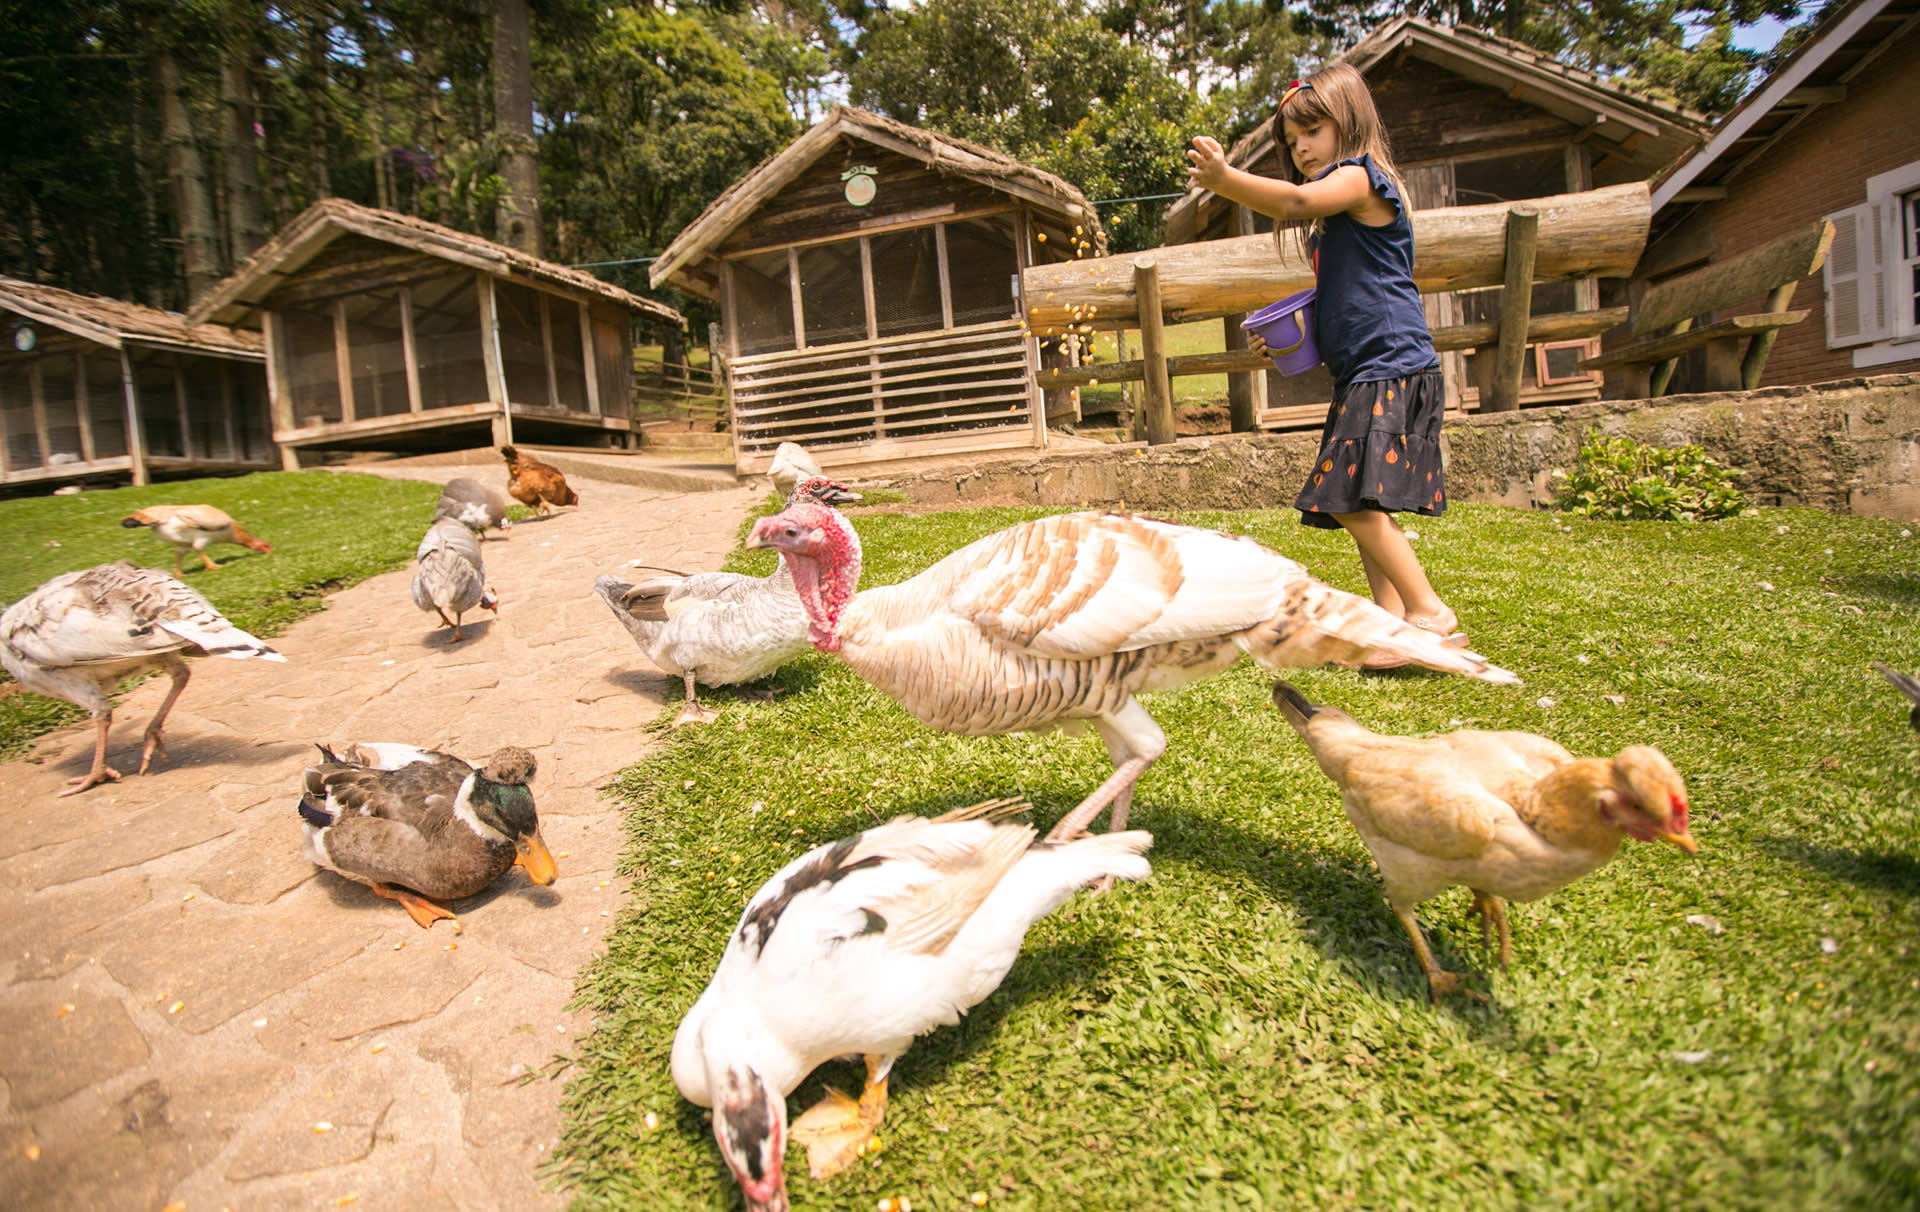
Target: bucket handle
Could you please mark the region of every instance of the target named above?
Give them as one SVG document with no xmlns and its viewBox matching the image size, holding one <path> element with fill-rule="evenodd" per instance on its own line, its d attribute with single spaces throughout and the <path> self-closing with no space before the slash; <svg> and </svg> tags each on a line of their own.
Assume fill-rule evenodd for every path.
<svg viewBox="0 0 1920 1212">
<path fill-rule="evenodd" d="M 1301 323 L 1297 312 L 1292 317 L 1300 337 L 1292 344 L 1283 348 L 1268 347 L 1270 356 L 1277 357 L 1290 355 L 1301 349 L 1308 339 L 1304 324 Z"/>
</svg>

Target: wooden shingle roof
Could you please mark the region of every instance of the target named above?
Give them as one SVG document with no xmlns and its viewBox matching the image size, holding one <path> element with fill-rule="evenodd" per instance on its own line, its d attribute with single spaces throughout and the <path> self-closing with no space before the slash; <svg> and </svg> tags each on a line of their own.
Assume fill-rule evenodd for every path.
<svg viewBox="0 0 1920 1212">
<path fill-rule="evenodd" d="M 192 323 L 183 315 L 117 299 L 83 294 L 0 276 L 0 308 L 87 340 L 118 350 L 128 342 L 263 360 L 263 344 L 259 334 L 210 323 Z"/>
</svg>

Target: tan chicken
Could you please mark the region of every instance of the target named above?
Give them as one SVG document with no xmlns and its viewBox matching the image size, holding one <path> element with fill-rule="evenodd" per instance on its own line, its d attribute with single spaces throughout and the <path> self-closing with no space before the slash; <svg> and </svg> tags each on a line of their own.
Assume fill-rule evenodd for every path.
<svg viewBox="0 0 1920 1212">
<path fill-rule="evenodd" d="M 1441 970 L 1421 934 L 1415 907 L 1454 885 L 1471 889 L 1485 944 L 1497 930 L 1503 968 L 1511 957 L 1511 937 L 1503 900 L 1528 902 L 1555 892 L 1612 860 L 1623 838 L 1670 842 L 1691 855 L 1697 848 L 1688 826 L 1688 796 L 1682 778 L 1659 749 L 1629 746 L 1613 758 L 1577 758 L 1549 739 L 1525 732 L 1464 730 L 1423 739 L 1373 733 L 1340 710 L 1312 703 L 1288 682 L 1274 684 L 1273 701 L 1306 742 L 1324 773 L 1340 788 L 1346 813 L 1381 869 L 1388 901 L 1411 940 L 1433 999 L 1464 989 L 1459 975 Z"/>
<path fill-rule="evenodd" d="M 516 500 L 530 508 L 537 508 L 543 516 L 551 513 L 554 506 L 579 506 L 581 497 L 569 487 L 563 474 L 557 469 L 511 446 L 502 446 L 501 452 L 506 461 L 509 473 L 508 492 Z"/>
<path fill-rule="evenodd" d="M 1365 599 L 1316 581 L 1303 566 L 1244 537 L 1117 513 L 1067 513 L 1018 525 L 965 546 L 904 583 L 858 592 L 861 550 L 853 525 L 836 510 L 804 499 L 754 525 L 747 546 L 779 549 L 809 620 L 808 638 L 819 651 L 837 653 L 855 672 L 931 727 L 963 735 L 991 735 L 1089 724 L 1101 735 L 1116 770 L 1049 833 L 1050 842 L 1074 838 L 1110 803 L 1113 830 L 1124 829 L 1136 781 L 1166 747 L 1166 736 L 1133 696 L 1140 691 L 1176 688 L 1232 666 L 1245 653 L 1272 669 L 1361 660 L 1377 651 L 1391 652 L 1427 667 L 1509 684 L 1518 679 L 1478 655 L 1404 622 Z"/>
<path fill-rule="evenodd" d="M 121 525 L 126 528 L 148 527 L 162 541 L 172 545 L 176 552 L 175 576 L 182 575 L 182 558 L 188 549 L 198 552 L 208 570 L 220 567 L 205 551 L 214 543 L 235 543 L 264 554 L 272 551 L 271 546 L 248 532 L 223 511 L 208 504 L 187 505 L 155 505 L 133 512 L 122 519 Z"/>
</svg>

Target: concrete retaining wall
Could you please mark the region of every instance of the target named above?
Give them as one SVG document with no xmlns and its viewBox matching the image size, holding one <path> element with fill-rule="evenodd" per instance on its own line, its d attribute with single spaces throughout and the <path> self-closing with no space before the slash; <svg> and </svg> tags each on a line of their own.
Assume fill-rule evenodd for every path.
<svg viewBox="0 0 1920 1212">
<path fill-rule="evenodd" d="M 1757 504 L 1807 505 L 1833 511 L 1920 521 L 1920 375 L 1892 375 L 1815 385 L 1669 397 L 1654 401 L 1605 401 L 1467 417 L 1444 427 L 1448 485 L 1453 499 L 1528 507 L 1550 503 L 1552 470 L 1571 468 L 1584 435 L 1593 428 L 1663 447 L 1695 442 L 1722 463 L 1743 470 L 1742 486 Z M 1114 504 L 1149 510 L 1185 508 L 1274 508 L 1290 506 L 1308 472 L 1318 441 L 1318 431 L 1194 438 L 1159 447 L 1128 446 L 994 461 L 889 478 L 922 505 L 955 505 L 1028 501 L 1045 504 Z"/>
</svg>

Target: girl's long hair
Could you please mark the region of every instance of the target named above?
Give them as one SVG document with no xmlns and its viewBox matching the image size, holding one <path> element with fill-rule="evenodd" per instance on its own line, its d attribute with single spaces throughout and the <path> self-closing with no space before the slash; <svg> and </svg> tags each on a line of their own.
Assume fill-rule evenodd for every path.
<svg viewBox="0 0 1920 1212">
<path fill-rule="evenodd" d="M 1392 160 L 1389 140 L 1364 77 L 1352 65 L 1338 61 L 1307 78 L 1305 85 L 1286 98 L 1271 119 L 1272 134 L 1279 157 L 1282 179 L 1301 185 L 1305 179 L 1293 162 L 1283 125 L 1288 117 L 1303 127 L 1319 122 L 1329 122 L 1337 133 L 1336 160 L 1369 156 L 1373 164 L 1394 183 L 1404 211 L 1412 212 L 1404 183 Z M 1322 231 L 1323 219 L 1278 221 L 1274 231 L 1276 248 L 1284 261 L 1289 256 L 1289 242 L 1305 260 L 1309 237 Z"/>
</svg>

